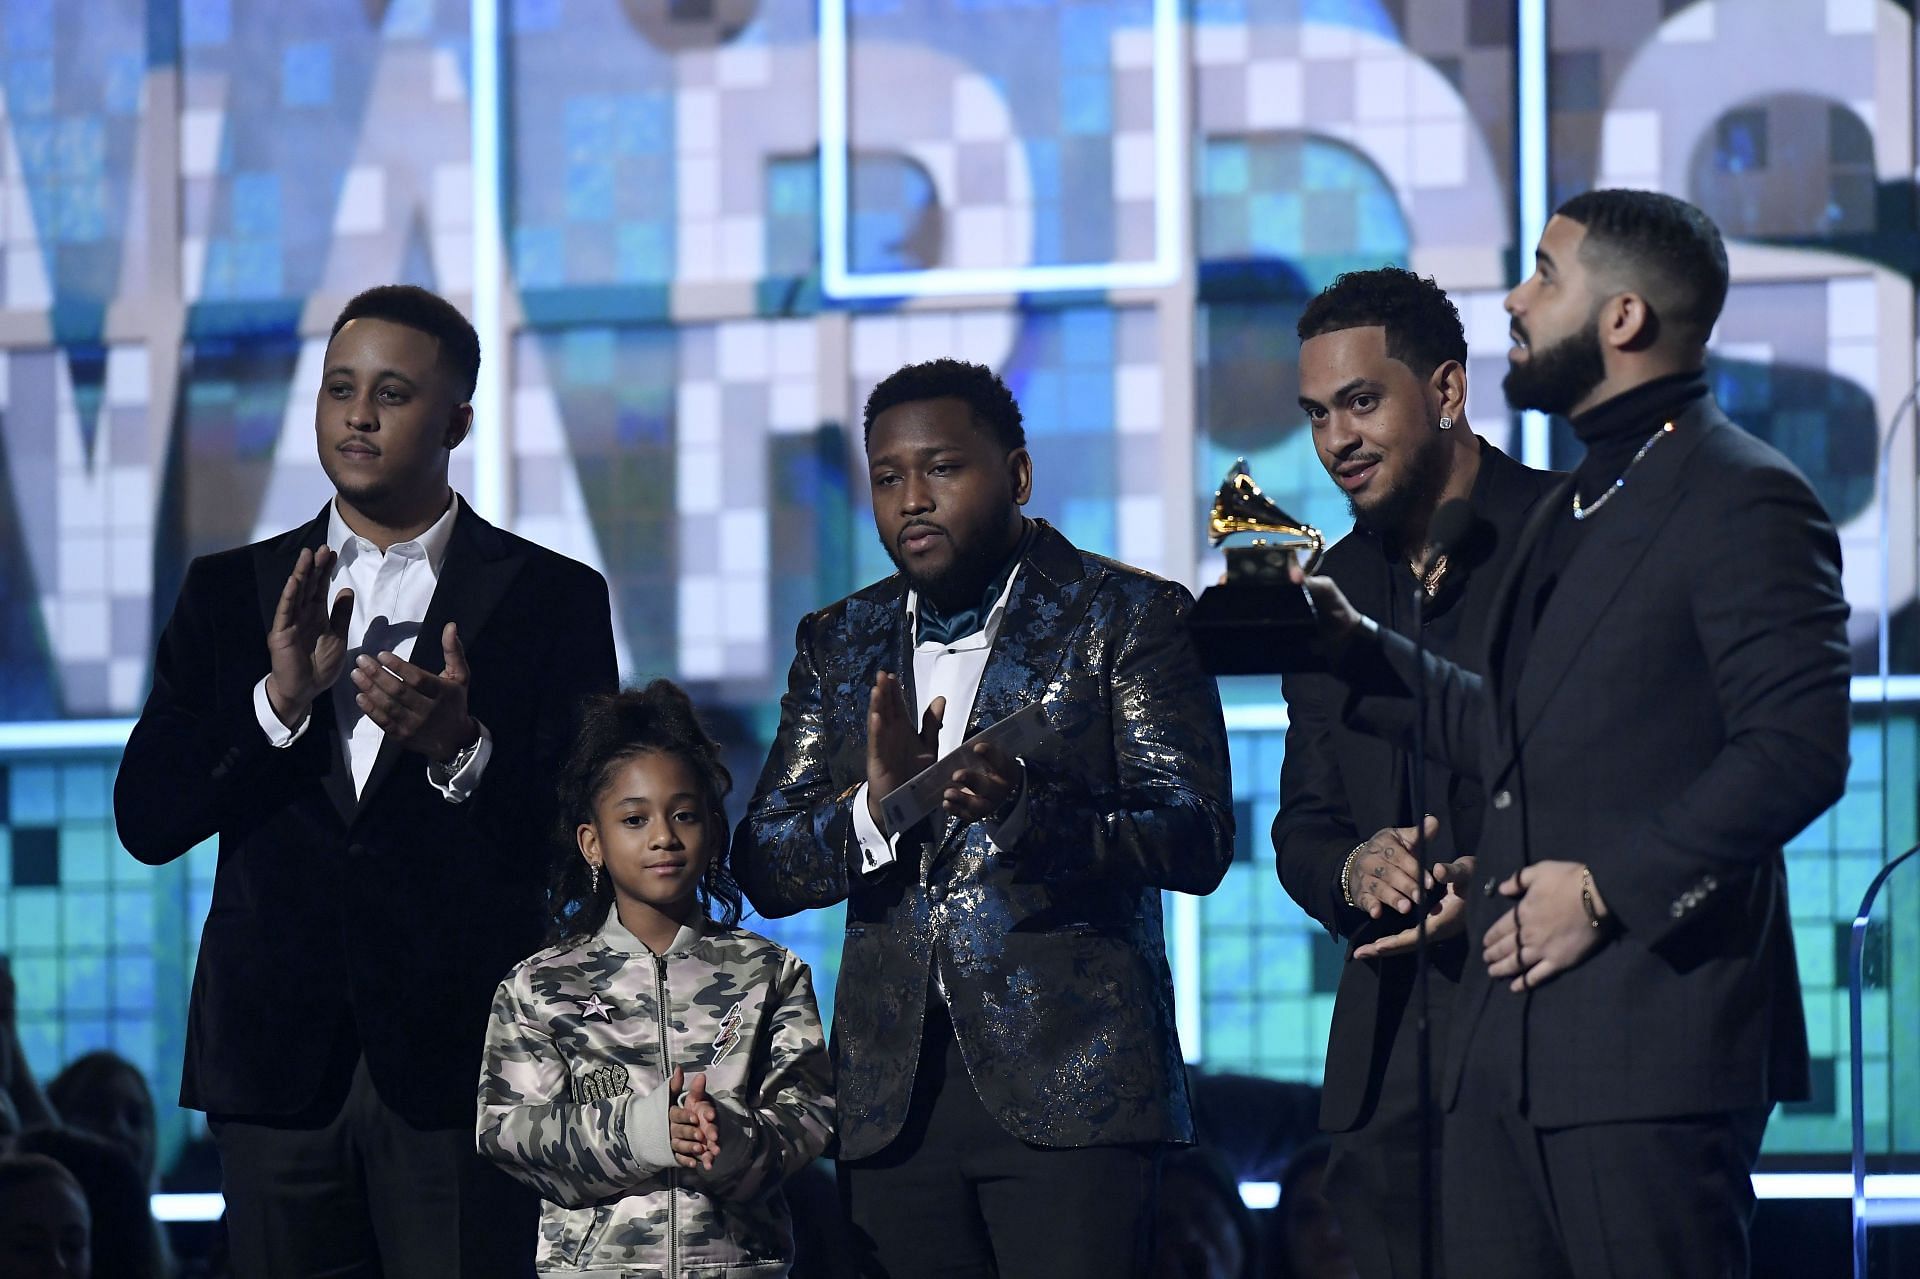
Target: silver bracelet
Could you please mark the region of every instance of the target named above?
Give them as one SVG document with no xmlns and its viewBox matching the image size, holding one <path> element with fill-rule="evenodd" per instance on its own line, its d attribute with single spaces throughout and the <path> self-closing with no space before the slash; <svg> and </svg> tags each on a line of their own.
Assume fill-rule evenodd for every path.
<svg viewBox="0 0 1920 1279">
<path fill-rule="evenodd" d="M 1340 877 L 1340 883 L 1344 900 L 1350 908 L 1360 909 L 1352 887 L 1352 873 L 1357 857 L 1367 846 L 1368 840 L 1354 846 L 1345 859 Z"/>
</svg>

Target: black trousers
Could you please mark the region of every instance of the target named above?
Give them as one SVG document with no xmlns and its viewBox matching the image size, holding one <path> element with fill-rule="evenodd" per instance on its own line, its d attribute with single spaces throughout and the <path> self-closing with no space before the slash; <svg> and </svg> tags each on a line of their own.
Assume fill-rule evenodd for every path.
<svg viewBox="0 0 1920 1279">
<path fill-rule="evenodd" d="M 1747 1231 L 1755 1203 L 1750 1178 L 1770 1107 L 1651 1121 L 1604 1123 L 1557 1129 L 1536 1128 L 1516 1112 L 1479 1112 L 1462 1106 L 1447 1117 L 1442 1186 L 1447 1268 L 1454 1275 L 1493 1279 L 1742 1279 L 1749 1274 Z"/>
<path fill-rule="evenodd" d="M 1005 1131 L 979 1101 L 943 1007 L 930 1008 L 905 1128 L 897 1138 L 875 1156 L 839 1164 L 839 1184 L 858 1253 L 857 1273 L 891 1279 L 1017 1279 L 1120 1279 L 1143 1274 L 1149 1253 L 1158 1151 L 1133 1145 L 1054 1150 L 1027 1144 Z"/>
<path fill-rule="evenodd" d="M 309 1116 L 312 1127 L 215 1118 L 210 1125 L 222 1159 L 232 1271 L 245 1279 L 521 1279 L 532 1274 L 538 1223 L 538 1198 L 477 1156 L 472 1127 L 426 1131 L 413 1127 L 381 1101 L 361 1059 L 345 1098 L 330 1116 Z"/>
<path fill-rule="evenodd" d="M 1359 1127 L 1332 1135 L 1330 1156 L 1323 1178 L 1323 1194 L 1332 1207 L 1360 1279 L 1421 1279 L 1421 1156 L 1423 1136 L 1420 1101 L 1418 985 L 1411 961 L 1399 961 L 1382 972 L 1378 1016 L 1386 1060 L 1368 1065 L 1380 1073 Z M 1445 1119 L 1435 1084 L 1441 1071 L 1456 983 L 1437 974 L 1431 976 L 1429 1092 L 1435 1099 L 1430 1112 L 1432 1153 L 1430 1195 L 1431 1254 L 1435 1279 L 1445 1276 L 1440 1186 Z M 1450 947 L 1444 962 L 1456 971 L 1463 951 Z"/>
<path fill-rule="evenodd" d="M 1416 1089 L 1411 1089 L 1382 1097 L 1382 1104 L 1363 1127 L 1331 1136 L 1331 1153 L 1323 1176 L 1322 1191 L 1338 1221 L 1359 1279 L 1421 1279 L 1420 1166 L 1421 1132 Z M 1439 1196 L 1442 1113 L 1434 1106 L 1433 1206 L 1431 1212 L 1433 1276 L 1444 1276 Z"/>
</svg>

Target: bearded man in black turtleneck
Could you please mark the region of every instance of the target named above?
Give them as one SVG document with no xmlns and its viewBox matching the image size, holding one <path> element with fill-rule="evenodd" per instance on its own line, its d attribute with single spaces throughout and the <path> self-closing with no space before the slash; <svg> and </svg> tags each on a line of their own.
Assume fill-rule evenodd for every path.
<svg viewBox="0 0 1920 1279">
<path fill-rule="evenodd" d="M 1804 478 L 1784 457 L 1728 421 L 1706 385 L 1704 346 L 1726 297 L 1729 268 L 1717 228 L 1692 204 L 1650 192 L 1594 191 L 1565 203 L 1543 231 L 1532 274 L 1507 297 L 1514 341 L 1505 388 L 1514 406 L 1567 414 L 1588 451 L 1569 480 L 1535 508 L 1493 602 L 1483 676 L 1429 655 L 1427 742 L 1446 766 L 1482 781 L 1488 797 L 1464 928 L 1477 958 L 1463 974 L 1440 1092 L 1449 1109 L 1442 1182 L 1448 1271 L 1479 1276 L 1747 1275 L 1752 1168 L 1772 1104 L 1807 1096 L 1809 1064 L 1781 849 L 1845 790 L 1850 667 L 1836 530 Z M 1370 732 L 1399 733 L 1416 663 L 1410 642 L 1356 612 L 1329 578 L 1307 581 L 1349 692 L 1346 722 Z"/>
</svg>

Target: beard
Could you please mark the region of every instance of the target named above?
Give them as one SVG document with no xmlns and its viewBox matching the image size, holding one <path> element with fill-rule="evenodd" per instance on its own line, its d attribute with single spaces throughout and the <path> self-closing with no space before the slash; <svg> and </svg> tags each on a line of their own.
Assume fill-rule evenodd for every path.
<svg viewBox="0 0 1920 1279">
<path fill-rule="evenodd" d="M 1527 362 L 1510 365 L 1502 383 L 1509 405 L 1516 410 L 1533 410 L 1564 416 L 1598 386 L 1606 375 L 1598 330 L 1597 310 L 1582 329 L 1547 348 L 1531 351 Z"/>
<path fill-rule="evenodd" d="M 1351 496 L 1348 500 L 1350 514 L 1358 525 L 1390 544 L 1398 545 L 1409 531 L 1410 526 L 1423 512 L 1430 513 L 1436 505 L 1450 475 L 1451 450 L 1446 436 L 1439 432 L 1436 426 L 1427 441 L 1411 459 L 1409 471 L 1364 507 Z"/>
<path fill-rule="evenodd" d="M 893 543 L 883 543 L 886 553 L 912 589 L 943 612 L 970 606 L 977 601 L 1005 560 L 1007 552 L 972 542 L 964 543 L 954 540 L 952 558 L 943 566 L 929 571 L 909 565 L 899 547 Z"/>
</svg>

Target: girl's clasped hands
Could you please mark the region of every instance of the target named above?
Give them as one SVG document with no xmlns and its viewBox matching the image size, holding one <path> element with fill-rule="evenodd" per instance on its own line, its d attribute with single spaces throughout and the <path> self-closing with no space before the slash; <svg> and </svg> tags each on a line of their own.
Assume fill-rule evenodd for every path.
<svg viewBox="0 0 1920 1279">
<path fill-rule="evenodd" d="M 683 1068 L 676 1066 L 667 1085 L 676 1101 L 668 1110 L 670 1142 L 676 1159 L 682 1167 L 711 1171 L 720 1152 L 717 1108 L 706 1093 L 706 1074 L 700 1071 L 685 1081 Z"/>
</svg>

